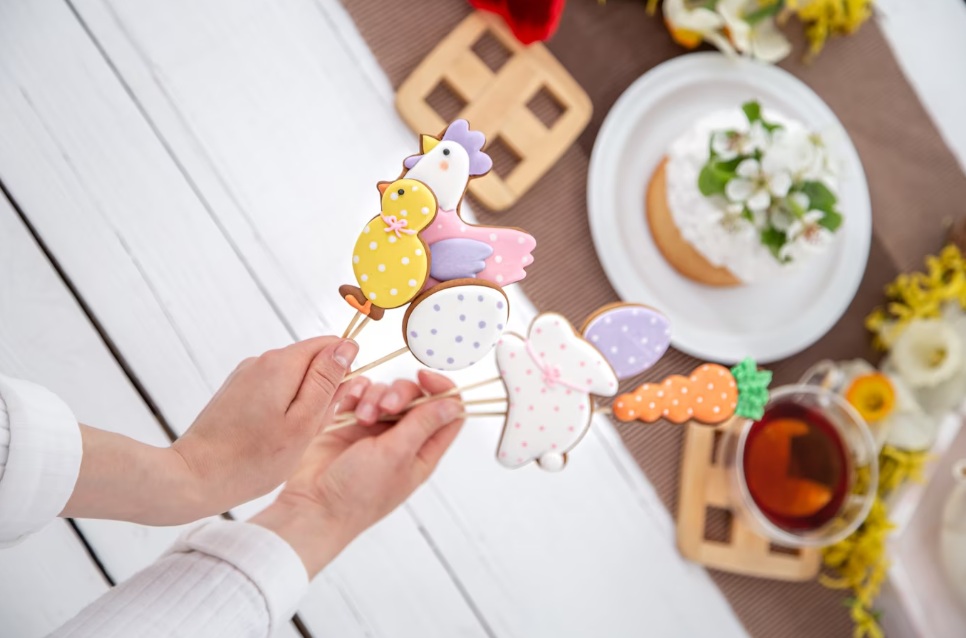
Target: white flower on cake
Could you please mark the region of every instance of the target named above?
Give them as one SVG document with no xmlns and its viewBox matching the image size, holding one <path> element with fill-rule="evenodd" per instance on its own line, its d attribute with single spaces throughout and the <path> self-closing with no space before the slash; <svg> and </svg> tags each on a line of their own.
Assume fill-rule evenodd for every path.
<svg viewBox="0 0 966 638">
<path fill-rule="evenodd" d="M 788 227 L 786 231 L 786 242 L 779 250 L 778 258 L 789 262 L 806 258 L 810 255 L 823 253 L 832 240 L 833 234 L 821 224 L 825 217 L 825 213 L 818 210 L 811 210 L 799 218 L 795 218 Z"/>
<path fill-rule="evenodd" d="M 783 198 L 787 196 L 792 183 L 791 176 L 787 170 L 779 170 L 769 173 L 763 172 L 762 163 L 755 159 L 751 158 L 740 161 L 735 171 L 736 177 L 727 182 L 725 189 L 725 194 L 732 203 L 743 203 L 752 211 L 763 211 L 771 207 L 773 198 Z"/>
</svg>

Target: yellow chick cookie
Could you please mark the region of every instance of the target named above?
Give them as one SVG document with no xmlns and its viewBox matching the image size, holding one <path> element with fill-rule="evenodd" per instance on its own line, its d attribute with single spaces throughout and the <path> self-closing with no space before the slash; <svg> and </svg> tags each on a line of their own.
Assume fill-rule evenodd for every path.
<svg viewBox="0 0 966 638">
<path fill-rule="evenodd" d="M 341 286 L 340 292 L 347 302 L 364 315 L 377 320 L 381 318 L 385 309 L 397 308 L 408 303 L 420 292 L 430 272 L 430 256 L 428 247 L 417 234 L 431 223 L 437 214 L 437 200 L 432 190 L 420 181 L 405 178 L 390 182 L 380 182 L 377 187 L 382 195 L 382 212 L 367 223 L 355 244 L 352 257 L 353 269 L 359 287 Z"/>
</svg>

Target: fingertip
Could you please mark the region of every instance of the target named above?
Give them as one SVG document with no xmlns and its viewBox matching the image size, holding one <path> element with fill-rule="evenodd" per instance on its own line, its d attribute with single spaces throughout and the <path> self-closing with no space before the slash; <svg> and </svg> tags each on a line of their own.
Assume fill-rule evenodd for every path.
<svg viewBox="0 0 966 638">
<path fill-rule="evenodd" d="M 445 425 L 458 420 L 463 410 L 463 406 L 461 402 L 454 399 L 445 399 L 436 402 L 436 415 L 438 420 L 441 425 Z"/>
<path fill-rule="evenodd" d="M 455 383 L 448 377 L 440 373 L 425 369 L 421 369 L 418 374 L 418 378 L 420 385 L 427 389 L 432 393 L 436 393 L 443 392 L 455 387 Z"/>
</svg>

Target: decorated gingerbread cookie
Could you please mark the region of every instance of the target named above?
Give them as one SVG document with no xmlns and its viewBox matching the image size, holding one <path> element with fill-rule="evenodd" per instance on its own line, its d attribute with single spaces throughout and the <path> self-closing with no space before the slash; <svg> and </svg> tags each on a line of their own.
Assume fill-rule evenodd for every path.
<svg viewBox="0 0 966 638">
<path fill-rule="evenodd" d="M 353 268 L 359 287 L 342 286 L 339 293 L 359 312 L 374 319 L 380 319 L 384 310 L 403 306 L 419 293 L 426 281 L 430 270 L 430 255 L 427 245 L 417 234 L 433 221 L 437 213 L 437 201 L 431 189 L 416 179 L 399 179 L 392 183 L 380 182 L 378 187 L 382 197 L 382 212 L 366 224 L 355 245 L 352 258 Z"/>
<path fill-rule="evenodd" d="M 463 221 L 459 213 L 459 208 L 470 178 L 485 175 L 493 165 L 490 157 L 481 150 L 485 142 L 483 133 L 471 130 L 467 121 L 462 119 L 453 121 L 439 137 L 420 135 L 420 154 L 408 157 L 404 162 L 405 176 L 426 183 L 438 197 L 440 211 L 433 223 L 421 232 L 422 239 L 428 244 L 433 255 L 433 264 L 429 286 L 452 279 L 474 277 L 505 287 L 526 277 L 525 268 L 533 262 L 532 252 L 536 244 L 534 237 L 519 229 L 506 227 L 470 225 Z"/>
<path fill-rule="evenodd" d="M 513 334 L 504 335 L 496 346 L 496 361 L 507 392 L 508 412 L 497 454 L 498 461 L 506 467 L 517 468 L 536 460 L 544 470 L 555 471 L 564 468 L 567 453 L 577 445 L 589 427 L 595 407 L 592 395 L 612 396 L 617 392 L 618 380 L 613 370 L 600 352 L 579 336 L 565 318 L 555 313 L 543 313 L 535 319 L 526 338 Z"/>
<path fill-rule="evenodd" d="M 670 344 L 670 324 L 666 316 L 651 308 L 637 304 L 616 303 L 603 307 L 586 320 L 582 333 L 586 339 L 600 351 L 611 365 L 619 379 L 631 378 L 652 367 L 666 352 Z"/>
<path fill-rule="evenodd" d="M 453 371 L 470 367 L 487 356 L 502 335 L 509 316 L 509 303 L 501 288 L 484 281 L 473 279 L 459 279 L 435 286 L 418 296 L 410 305 L 403 320 L 404 339 L 413 355 L 422 363 L 431 368 L 444 371 Z"/>
<path fill-rule="evenodd" d="M 645 383 L 631 393 L 618 396 L 613 405 L 613 413 L 619 420 L 627 422 L 637 420 L 647 423 L 653 423 L 662 418 L 675 423 L 693 421 L 710 425 L 720 424 L 736 415 L 753 419 L 761 418 L 768 396 L 768 388 L 772 375 L 770 371 L 759 371 L 752 359 L 746 359 L 730 370 L 720 365 L 707 363 L 696 368 L 689 376 L 673 375 L 658 383 Z"/>
</svg>

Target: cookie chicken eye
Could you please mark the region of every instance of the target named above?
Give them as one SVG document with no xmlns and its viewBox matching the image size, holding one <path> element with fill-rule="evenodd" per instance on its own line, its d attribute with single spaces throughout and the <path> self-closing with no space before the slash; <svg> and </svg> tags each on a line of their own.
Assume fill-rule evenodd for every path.
<svg viewBox="0 0 966 638">
<path fill-rule="evenodd" d="M 405 195 L 403 194 L 405 193 L 404 189 L 400 188 L 397 192 L 399 196 Z"/>
<path fill-rule="evenodd" d="M 450 154 L 450 150 L 448 149 L 443 149 L 443 154 L 448 156 Z"/>
</svg>

